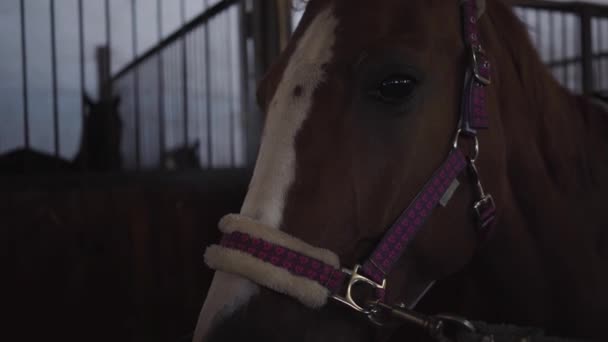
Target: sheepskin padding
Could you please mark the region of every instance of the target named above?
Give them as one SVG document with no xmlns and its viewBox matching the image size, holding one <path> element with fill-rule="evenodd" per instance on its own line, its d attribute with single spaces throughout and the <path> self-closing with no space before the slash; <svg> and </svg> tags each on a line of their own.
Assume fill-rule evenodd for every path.
<svg viewBox="0 0 608 342">
<path fill-rule="evenodd" d="M 207 248 L 205 255 L 205 261 L 210 268 L 236 274 L 244 277 L 258 284 L 266 287 L 280 293 L 291 296 L 295 298 L 308 307 L 315 309 L 323 307 L 326 303 L 330 295 L 330 291 L 316 282 L 306 278 L 293 275 L 288 271 L 263 261 L 243 252 L 227 248 L 218 245 L 214 245 Z"/>
<path fill-rule="evenodd" d="M 319 248 L 312 246 L 301 240 L 287 234 L 275 228 L 269 227 L 247 217 L 242 215 L 231 214 L 220 219 L 219 228 L 223 233 L 229 234 L 235 232 L 243 233 L 269 242 L 274 244 L 294 251 L 323 262 L 335 268 L 339 269 L 340 265 L 339 258 L 335 253 L 326 249 Z"/>
<path fill-rule="evenodd" d="M 325 305 L 330 294 L 329 290 L 317 282 L 305 277 L 294 275 L 287 270 L 273 265 L 244 252 L 217 245 L 207 247 L 205 254 L 205 262 L 210 268 L 242 276 L 258 284 L 295 298 L 305 305 L 311 308 L 319 308 Z M 265 225 L 246 216 L 235 214 L 230 214 L 221 219 L 219 225 L 220 231 L 226 234 L 238 232 L 257 238 L 318 260 L 337 269 L 340 267 L 339 257 L 334 253 L 328 250 L 312 246 L 299 239 L 289 235 L 275 228 Z"/>
</svg>

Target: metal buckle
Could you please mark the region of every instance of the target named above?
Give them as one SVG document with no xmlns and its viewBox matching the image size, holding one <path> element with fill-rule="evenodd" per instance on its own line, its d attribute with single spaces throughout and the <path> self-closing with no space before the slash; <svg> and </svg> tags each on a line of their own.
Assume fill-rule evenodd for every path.
<svg viewBox="0 0 608 342">
<path fill-rule="evenodd" d="M 493 198 L 490 194 L 487 194 L 474 204 L 474 209 L 476 213 L 480 229 L 485 230 L 494 219 L 496 208 Z"/>
<path fill-rule="evenodd" d="M 384 311 L 387 315 L 400 321 L 412 324 L 422 329 L 434 338 L 441 336 L 443 328 L 443 324 L 442 320 L 436 317 L 423 314 L 412 310 L 406 307 L 405 304 L 401 303 L 394 306 L 387 305 L 383 303 L 379 303 L 375 306 L 380 310 Z"/>
<path fill-rule="evenodd" d="M 481 211 L 485 208 L 495 208 L 495 204 L 493 198 L 490 194 L 487 194 L 474 204 L 474 208 L 477 214 L 481 219 L 483 212 Z"/>
<path fill-rule="evenodd" d="M 332 295 L 333 299 L 344 304 L 358 312 L 368 315 L 373 314 L 373 307 L 368 309 L 365 308 L 356 303 L 356 302 L 352 297 L 352 289 L 355 284 L 359 283 L 363 283 L 371 286 L 377 290 L 386 290 L 386 279 L 383 279 L 382 284 L 379 284 L 368 278 L 359 274 L 360 265 L 356 265 L 352 271 L 347 269 L 341 270 L 351 276 L 346 291 L 346 296 L 344 297 L 336 295 Z"/>
<path fill-rule="evenodd" d="M 475 183 L 478 195 L 479 200 L 475 202 L 473 207 L 475 211 L 478 220 L 479 226 L 484 231 L 494 219 L 494 216 L 496 209 L 495 203 L 491 194 L 486 193 L 482 185 L 478 171 L 474 160 L 469 160 L 469 167 Z"/>
<path fill-rule="evenodd" d="M 471 53 L 472 65 L 473 73 L 476 79 L 482 84 L 487 86 L 491 84 L 491 76 L 486 77 L 481 73 L 480 64 L 489 64 L 489 60 L 487 56 L 480 46 L 475 47 L 474 45 L 471 49 Z M 485 66 L 486 68 L 489 66 Z"/>
<path fill-rule="evenodd" d="M 448 339 L 446 335 L 446 329 L 451 328 L 451 332 L 455 332 L 454 328 L 458 330 L 464 330 L 473 333 L 477 332 L 475 325 L 470 321 L 464 318 L 447 314 L 441 314 L 434 316 L 429 316 L 409 309 L 402 304 L 398 304 L 394 306 L 387 305 L 383 303 L 377 303 L 375 307 L 377 311 L 403 322 L 409 323 L 419 327 L 429 334 L 433 338 L 439 341 L 452 341 L 452 339 Z M 385 322 L 379 321 L 379 326 Z"/>
<path fill-rule="evenodd" d="M 467 156 L 470 161 L 474 163 L 477 159 L 479 155 L 480 150 L 480 146 L 478 137 L 474 134 L 471 134 L 461 129 L 458 129 L 454 138 L 453 143 L 453 149 L 457 149 L 459 145 L 459 141 L 461 137 L 467 137 L 473 139 L 474 148 L 473 149 L 473 155 L 471 156 L 472 155 Z"/>
</svg>

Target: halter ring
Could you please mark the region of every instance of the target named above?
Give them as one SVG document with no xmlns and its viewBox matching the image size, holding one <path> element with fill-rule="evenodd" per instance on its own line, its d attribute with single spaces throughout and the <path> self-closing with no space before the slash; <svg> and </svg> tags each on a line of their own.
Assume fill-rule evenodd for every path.
<svg viewBox="0 0 608 342">
<path fill-rule="evenodd" d="M 479 155 L 480 150 L 480 146 L 478 138 L 476 135 L 467 133 L 461 129 L 459 128 L 456 133 L 453 144 L 453 149 L 457 149 L 459 145 L 459 141 L 461 137 L 467 137 L 473 139 L 474 145 L 473 155 L 471 156 L 467 156 L 471 163 L 475 163 Z"/>
<path fill-rule="evenodd" d="M 482 68 L 487 69 L 489 65 L 488 58 L 485 53 L 481 46 L 473 46 L 471 49 L 471 62 L 473 73 L 477 81 L 483 85 L 487 86 L 491 84 L 491 80 L 490 76 L 485 76 L 483 72 L 482 73 Z"/>
<path fill-rule="evenodd" d="M 344 304 L 358 312 L 368 315 L 373 314 L 373 308 L 369 309 L 364 308 L 355 301 L 352 296 L 352 289 L 355 284 L 359 283 L 363 283 L 369 285 L 376 290 L 380 290 L 382 291 L 386 289 L 386 279 L 383 279 L 382 284 L 379 284 L 368 278 L 358 273 L 361 266 L 357 264 L 352 271 L 347 269 L 341 270 L 351 276 L 347 286 L 346 293 L 344 297 L 336 295 L 332 295 L 332 299 Z M 380 298 L 376 299 L 380 301 Z"/>
</svg>

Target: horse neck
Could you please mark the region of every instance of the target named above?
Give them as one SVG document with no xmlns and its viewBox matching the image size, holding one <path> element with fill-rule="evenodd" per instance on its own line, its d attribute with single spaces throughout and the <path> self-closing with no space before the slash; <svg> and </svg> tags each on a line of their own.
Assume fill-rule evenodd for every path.
<svg viewBox="0 0 608 342">
<path fill-rule="evenodd" d="M 73 160 L 73 164 L 79 169 L 84 170 L 98 171 L 115 170 L 120 168 L 120 149 L 119 142 L 113 143 L 112 134 L 120 134 L 120 124 L 119 119 L 114 120 L 111 116 L 116 114 L 112 112 L 100 111 L 91 109 L 82 124 L 82 131 L 80 141 L 80 147 L 78 152 Z"/>
<path fill-rule="evenodd" d="M 535 208 L 534 219 L 542 228 L 542 223 L 551 223 L 551 218 L 556 216 L 554 211 L 543 217 L 538 210 L 542 206 L 567 209 L 580 207 L 581 202 L 594 198 L 597 194 L 608 195 L 608 187 L 601 181 L 608 173 L 608 162 L 599 151 L 608 151 L 608 115 L 605 111 L 584 97 L 573 94 L 558 83 L 540 59 L 525 30 L 512 13 L 490 13 L 495 28 L 491 51 L 497 51 L 497 83 L 493 85 L 497 102 L 496 111 L 503 131 L 494 134 L 502 134 L 504 150 L 503 162 L 506 167 L 506 180 L 520 208 L 527 205 Z M 594 215 L 586 215 L 587 220 Z"/>
<path fill-rule="evenodd" d="M 81 125 L 81 131 L 78 151 L 74 157 L 71 161 L 75 168 L 80 169 L 85 169 L 87 163 L 86 159 L 88 147 L 87 139 L 88 133 L 87 134 L 88 126 L 88 122 L 89 118 L 87 114 L 83 118 Z"/>
<path fill-rule="evenodd" d="M 608 193 L 608 183 L 602 180 L 608 176 L 608 116 L 583 98 L 572 94 L 558 84 L 543 64 L 528 39 L 524 28 L 512 14 L 497 1 L 488 1 L 489 25 L 485 25 L 485 45 L 495 57 L 496 78 L 491 90 L 497 100 L 491 109 L 498 125 L 491 128 L 488 139 L 497 139 L 495 144 L 487 144 L 482 153 L 492 154 L 493 162 L 479 167 L 489 172 L 484 177 L 494 193 L 500 210 L 493 238 L 480 250 L 479 254 L 449 287 L 459 286 L 462 294 L 457 305 L 477 318 L 546 327 L 549 331 L 574 334 L 598 330 L 582 320 L 590 310 L 608 310 L 608 303 L 598 304 L 598 286 L 608 286 L 608 279 L 601 275 L 602 253 L 595 241 L 606 241 L 607 233 L 601 222 L 608 222 L 608 213 L 600 208 Z M 575 328 L 569 320 L 578 322 Z M 604 248 L 604 262 L 608 259 Z M 595 322 L 592 315 L 587 322 Z"/>
</svg>

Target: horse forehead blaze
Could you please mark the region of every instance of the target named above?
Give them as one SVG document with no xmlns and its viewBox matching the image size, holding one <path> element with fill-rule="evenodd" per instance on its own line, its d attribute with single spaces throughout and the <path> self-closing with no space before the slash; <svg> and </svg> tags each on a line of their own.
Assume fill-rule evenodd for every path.
<svg viewBox="0 0 608 342">
<path fill-rule="evenodd" d="M 280 228 L 287 194 L 295 178 L 296 157 L 295 140 L 298 132 L 311 111 L 315 89 L 322 83 L 325 77 L 324 65 L 332 60 L 336 29 L 338 22 L 331 7 L 326 7 L 315 16 L 297 42 L 286 66 L 267 110 L 265 127 L 258 157 L 248 192 L 241 210 L 242 215 L 248 216 L 276 229 Z M 200 315 L 194 341 L 200 341 L 214 324 L 230 315 L 249 300 L 257 291 L 257 286 L 245 279 L 220 272 L 216 272 Z"/>
</svg>

